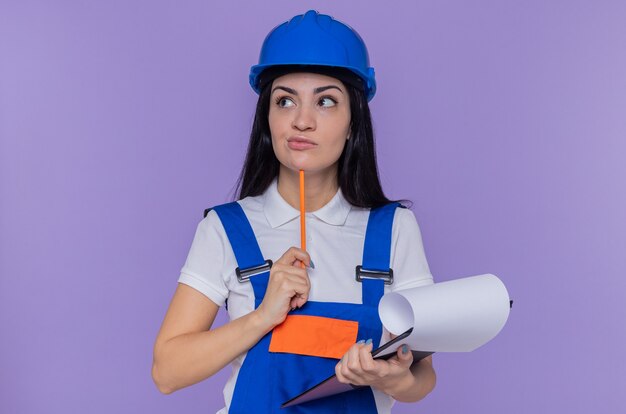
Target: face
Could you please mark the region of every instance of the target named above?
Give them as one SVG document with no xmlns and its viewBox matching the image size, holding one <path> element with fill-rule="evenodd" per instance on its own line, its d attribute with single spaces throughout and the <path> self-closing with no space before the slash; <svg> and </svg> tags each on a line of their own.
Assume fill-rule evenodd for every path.
<svg viewBox="0 0 626 414">
<path fill-rule="evenodd" d="M 342 152 L 349 134 L 350 116 L 349 95 L 343 83 L 336 78 L 314 73 L 290 73 L 275 79 L 271 86 L 269 117 L 269 124 L 274 152 L 281 165 L 281 171 L 285 168 L 295 172 L 301 169 L 308 173 L 336 173 L 337 162 Z"/>
</svg>

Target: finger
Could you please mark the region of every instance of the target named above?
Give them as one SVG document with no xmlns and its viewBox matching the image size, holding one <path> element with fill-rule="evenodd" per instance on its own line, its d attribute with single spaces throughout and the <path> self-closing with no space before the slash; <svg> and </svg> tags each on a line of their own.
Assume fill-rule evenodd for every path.
<svg viewBox="0 0 626 414">
<path fill-rule="evenodd" d="M 297 269 L 295 268 L 290 269 L 277 269 L 272 273 L 270 275 L 268 286 L 270 285 L 276 287 L 285 287 L 290 285 L 294 281 L 308 286 L 309 283 L 307 275 L 297 272 L 295 272 L 291 269 Z"/>
<path fill-rule="evenodd" d="M 308 288 L 305 284 L 299 283 L 292 283 L 289 290 L 289 294 L 291 298 L 295 298 L 298 303 L 297 304 L 301 306 L 308 301 Z"/>
<path fill-rule="evenodd" d="M 353 361 L 353 356 L 354 352 L 358 347 L 362 341 L 358 341 L 358 342 L 354 344 L 347 350 L 342 359 L 342 363 L 346 369 L 350 370 L 349 369 L 350 363 L 352 359 Z"/>
<path fill-rule="evenodd" d="M 290 277 L 286 280 L 285 287 L 291 297 L 291 301 L 292 307 L 301 307 L 308 301 L 310 286 L 297 277 L 289 276 Z"/>
<path fill-rule="evenodd" d="M 279 263 L 294 266 L 298 260 L 306 264 L 304 265 L 310 266 L 310 258 L 309 254 L 305 251 L 297 247 L 293 246 L 286 251 L 275 263 Z"/>
<path fill-rule="evenodd" d="M 268 292 L 272 291 L 277 293 L 285 299 L 289 299 L 289 303 L 290 309 L 303 306 L 308 300 L 308 297 L 310 289 L 310 284 L 307 278 L 303 278 L 300 274 L 292 274 L 291 271 L 287 272 L 277 269 L 274 274 L 270 276 L 270 283 L 268 286 Z"/>
<path fill-rule="evenodd" d="M 288 274 L 284 281 L 284 286 L 287 288 L 296 290 L 296 293 L 301 294 L 308 294 L 310 288 L 310 284 L 304 279 L 298 275 Z"/>
<path fill-rule="evenodd" d="M 308 297 L 298 296 L 296 296 L 295 299 L 295 303 L 297 308 L 300 308 L 305 305 L 308 300 Z"/>
<path fill-rule="evenodd" d="M 270 281 L 275 283 L 280 281 L 290 276 L 296 277 L 300 279 L 305 283 L 310 284 L 310 280 L 308 274 L 306 270 L 298 267 L 282 264 L 275 264 L 270 272 Z"/>
<path fill-rule="evenodd" d="M 413 356 L 411 351 L 407 344 L 400 346 L 397 350 L 397 356 L 398 364 L 404 367 L 410 367 L 413 361 Z"/>
<path fill-rule="evenodd" d="M 305 283 L 309 284 L 310 283 L 310 279 L 308 275 L 308 273 L 305 269 L 298 267 L 297 267 L 292 266 L 285 270 L 286 274 L 296 277 L 300 279 Z"/>
<path fill-rule="evenodd" d="M 358 382 L 358 376 L 354 374 L 347 364 L 347 360 L 342 363 L 338 365 L 340 365 L 340 372 L 345 379 L 347 383 L 353 384 L 356 385 L 360 385 Z"/>
<path fill-rule="evenodd" d="M 360 362 L 359 354 L 360 348 L 364 346 L 364 340 L 360 340 L 349 349 L 345 357 L 345 367 L 343 371 L 345 376 L 352 380 L 357 376 L 362 375 L 362 370 Z"/>
<path fill-rule="evenodd" d="M 342 373 L 342 359 L 335 367 L 335 373 L 337 378 L 339 382 L 347 384 L 351 383 L 350 382 Z"/>
<path fill-rule="evenodd" d="M 373 358 L 371 353 L 373 346 L 372 340 L 370 338 L 364 346 L 360 348 L 359 353 L 359 358 L 362 370 L 365 374 L 371 375 L 380 374 L 380 367 Z"/>
</svg>

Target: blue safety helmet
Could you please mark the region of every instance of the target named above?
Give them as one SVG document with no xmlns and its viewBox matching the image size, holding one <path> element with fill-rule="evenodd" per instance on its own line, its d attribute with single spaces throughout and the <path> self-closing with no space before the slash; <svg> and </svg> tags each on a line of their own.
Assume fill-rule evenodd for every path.
<svg viewBox="0 0 626 414">
<path fill-rule="evenodd" d="M 263 43 L 258 64 L 251 67 L 249 82 L 255 92 L 260 93 L 259 83 L 262 72 L 271 67 L 287 65 L 304 65 L 345 68 L 357 75 L 361 79 L 368 102 L 372 99 L 376 90 L 376 86 L 374 68 L 370 67 L 368 52 L 365 44 L 357 32 L 345 24 L 327 15 L 321 14 L 314 10 L 309 10 L 303 15 L 298 15 L 277 26 L 268 34 Z"/>
</svg>

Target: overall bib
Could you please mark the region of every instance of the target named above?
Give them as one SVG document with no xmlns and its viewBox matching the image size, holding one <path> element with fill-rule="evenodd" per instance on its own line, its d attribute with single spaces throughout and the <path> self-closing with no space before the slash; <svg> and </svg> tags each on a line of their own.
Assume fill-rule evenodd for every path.
<svg viewBox="0 0 626 414">
<path fill-rule="evenodd" d="M 378 347 L 382 332 L 382 325 L 378 315 L 378 304 L 384 293 L 385 280 L 376 275 L 387 275 L 386 283 L 391 283 L 390 254 L 393 219 L 396 207 L 402 207 L 397 203 L 391 203 L 370 211 L 365 237 L 362 266 L 357 267 L 357 277 L 354 283 L 360 283 L 362 287 L 362 304 L 308 301 L 302 308 L 291 311 L 284 322 L 266 335 L 248 351 L 238 376 L 229 410 L 230 414 L 275 413 L 289 414 L 346 413 L 372 414 L 377 412 L 374 396 L 370 387 L 361 387 L 352 391 L 281 409 L 281 404 L 334 374 L 335 365 L 352 344 L 361 339 L 372 339 L 374 350 Z M 223 225 L 239 266 L 236 273 L 266 264 L 251 226 L 241 206 L 236 202 L 213 207 Z M 269 269 L 244 280 L 240 279 L 243 283 L 252 283 L 255 300 L 255 310 L 261 304 L 269 281 Z M 354 277 L 354 275 L 338 275 L 338 277 Z"/>
</svg>

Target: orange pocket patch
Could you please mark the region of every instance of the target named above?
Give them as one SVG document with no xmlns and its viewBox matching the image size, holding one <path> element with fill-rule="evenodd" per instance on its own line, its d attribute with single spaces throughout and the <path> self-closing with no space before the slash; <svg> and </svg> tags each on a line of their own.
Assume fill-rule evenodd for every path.
<svg viewBox="0 0 626 414">
<path fill-rule="evenodd" d="M 340 359 L 350 347 L 356 342 L 358 331 L 358 322 L 316 316 L 298 315 L 289 315 L 282 324 L 274 328 L 270 344 L 269 351 Z"/>
</svg>

